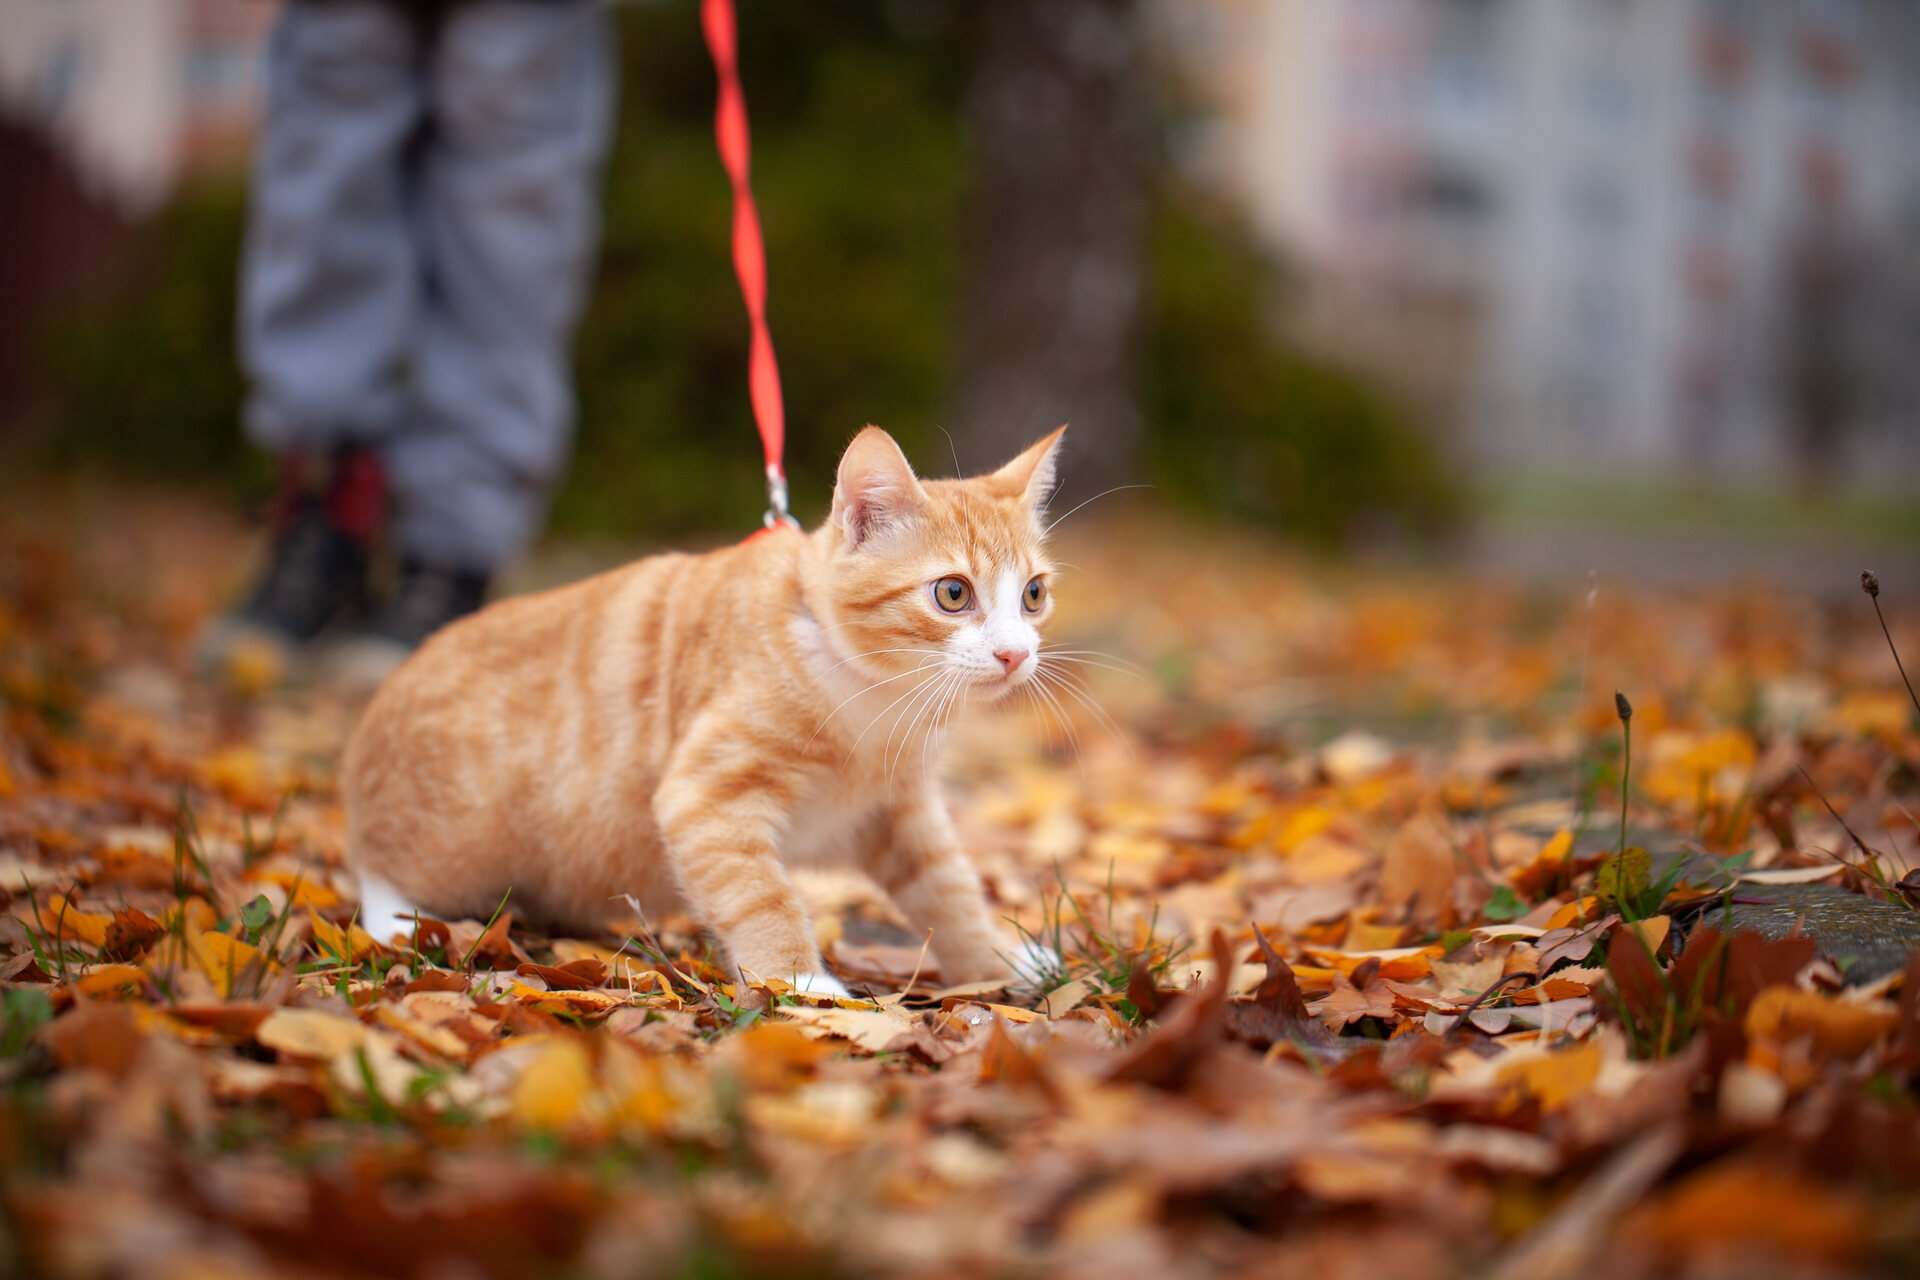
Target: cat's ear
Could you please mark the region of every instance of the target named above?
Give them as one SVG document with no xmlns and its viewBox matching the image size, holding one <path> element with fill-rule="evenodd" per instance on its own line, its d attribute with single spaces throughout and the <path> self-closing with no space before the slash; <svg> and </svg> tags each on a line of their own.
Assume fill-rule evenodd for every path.
<svg viewBox="0 0 1920 1280">
<path fill-rule="evenodd" d="M 843 532 L 848 549 L 857 549 L 876 535 L 907 520 L 922 509 L 927 499 L 902 451 L 887 432 L 869 425 L 851 442 L 839 463 L 830 519 Z"/>
<path fill-rule="evenodd" d="M 1057 466 L 1058 448 L 1068 426 L 1064 425 L 1037 441 L 995 472 L 991 478 L 996 488 L 1021 497 L 1039 519 L 1057 483 Z"/>
</svg>

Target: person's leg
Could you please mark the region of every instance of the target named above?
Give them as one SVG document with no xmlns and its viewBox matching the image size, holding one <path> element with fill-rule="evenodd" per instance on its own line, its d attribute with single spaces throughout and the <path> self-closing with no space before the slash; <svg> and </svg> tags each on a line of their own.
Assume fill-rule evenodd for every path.
<svg viewBox="0 0 1920 1280">
<path fill-rule="evenodd" d="M 395 436 L 386 454 L 396 502 L 395 531 L 404 562 L 484 575 L 498 568 L 537 535 L 549 492 L 566 456 L 573 415 L 567 348 L 590 272 L 598 225 L 598 181 L 609 135 L 614 82 L 608 16 L 589 0 L 471 0 L 448 7 L 430 54 L 429 125 L 420 210 L 426 281 L 406 429 Z"/>
<path fill-rule="evenodd" d="M 361 605 L 370 546 L 382 520 L 383 480 L 370 446 L 398 424 L 409 337 L 417 313 L 420 267 L 409 220 L 405 154 L 423 119 L 422 46 L 417 22 L 404 7 L 375 0 L 294 0 L 278 19 L 268 50 L 266 111 L 254 159 L 248 229 L 240 279 L 239 346 L 252 391 L 245 415 L 249 437 L 281 459 L 283 479 L 270 558 L 244 602 L 203 636 L 201 658 L 214 665 L 228 661 L 237 642 L 252 639 L 280 647 L 306 640 Z"/>
<path fill-rule="evenodd" d="M 418 315 L 421 267 L 409 216 L 406 152 L 422 121 L 425 101 L 420 31 L 405 6 L 379 0 L 293 0 L 278 20 L 268 47 L 266 113 L 255 155 L 240 291 L 240 351 L 253 390 L 245 418 L 250 437 L 271 452 L 326 451 L 345 440 L 369 441 L 389 433 L 399 423 L 410 332 Z"/>
</svg>

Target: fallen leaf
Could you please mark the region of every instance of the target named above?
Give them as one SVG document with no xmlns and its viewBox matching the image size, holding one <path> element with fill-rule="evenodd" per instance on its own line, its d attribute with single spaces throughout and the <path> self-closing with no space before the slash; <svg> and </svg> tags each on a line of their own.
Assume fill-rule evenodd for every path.
<svg viewBox="0 0 1920 1280">
<path fill-rule="evenodd" d="M 1784 986 L 1771 986 L 1757 993 L 1746 1013 L 1745 1029 L 1750 1039 L 1781 1043 L 1806 1039 L 1818 1055 L 1829 1058 L 1855 1059 L 1891 1035 L 1898 1022 L 1898 1012 L 1890 1002 L 1870 1007 Z"/>
<path fill-rule="evenodd" d="M 1599 1044 L 1588 1042 L 1555 1051 L 1517 1057 L 1499 1066 L 1497 1080 L 1538 1101 L 1543 1111 L 1550 1113 L 1562 1109 L 1592 1088 L 1599 1075 L 1602 1063 L 1602 1051 Z"/>
<path fill-rule="evenodd" d="M 1399 827 L 1390 840 L 1382 863 L 1379 893 L 1388 910 L 1396 915 L 1412 910 L 1423 920 L 1449 923 L 1454 883 L 1458 871 L 1452 838 L 1443 821 L 1429 815 L 1418 816 Z"/>
<path fill-rule="evenodd" d="M 783 1018 L 799 1024 L 810 1034 L 817 1036 L 830 1035 L 851 1041 L 860 1048 L 871 1053 L 883 1052 L 896 1037 L 909 1029 L 911 1021 L 898 1013 L 876 1009 L 860 1009 L 839 1007 L 779 1006 L 776 1011 Z"/>
<path fill-rule="evenodd" d="M 254 1038 L 262 1046 L 290 1056 L 329 1061 L 348 1055 L 364 1047 L 367 1037 L 366 1029 L 360 1021 L 354 1018 L 314 1010 L 282 1008 L 270 1012 L 256 1029 Z"/>
<path fill-rule="evenodd" d="M 1870 1235 L 1866 1206 L 1852 1193 L 1781 1167 L 1762 1163 L 1724 1161 L 1693 1173 L 1670 1191 L 1632 1215 L 1622 1230 L 1630 1237 L 1672 1259 L 1701 1259 L 1730 1253 L 1756 1264 L 1778 1265 L 1783 1258 L 1841 1266 L 1857 1257 Z"/>
</svg>

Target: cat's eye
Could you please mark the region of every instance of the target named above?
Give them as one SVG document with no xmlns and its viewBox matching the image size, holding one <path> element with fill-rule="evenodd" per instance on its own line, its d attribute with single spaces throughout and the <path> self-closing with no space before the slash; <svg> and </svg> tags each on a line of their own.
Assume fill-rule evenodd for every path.
<svg viewBox="0 0 1920 1280">
<path fill-rule="evenodd" d="M 1037 613 L 1044 602 L 1047 594 L 1046 583 L 1042 578 L 1036 577 L 1027 584 L 1024 592 L 1023 607 L 1027 613 Z"/>
<path fill-rule="evenodd" d="M 972 602 L 972 588 L 965 579 L 958 577 L 947 577 L 939 580 L 933 584 L 934 597 L 939 608 L 948 613 L 956 613 L 964 611 Z"/>
</svg>

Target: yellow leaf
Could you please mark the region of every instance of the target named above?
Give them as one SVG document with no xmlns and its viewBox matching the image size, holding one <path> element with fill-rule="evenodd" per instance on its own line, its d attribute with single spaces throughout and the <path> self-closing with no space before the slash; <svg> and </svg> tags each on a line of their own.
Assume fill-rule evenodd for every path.
<svg viewBox="0 0 1920 1280">
<path fill-rule="evenodd" d="M 903 1016 L 879 1010 L 853 1009 L 839 1007 L 783 1006 L 777 1011 L 784 1017 L 800 1023 L 814 1035 L 834 1035 L 851 1041 L 868 1052 L 882 1052 L 894 1038 L 910 1029 L 911 1023 Z M 1029 1021 L 1038 1016 L 1027 1011 L 1021 1011 Z"/>
<path fill-rule="evenodd" d="M 1546 924 L 1548 930 L 1565 927 L 1586 917 L 1598 904 L 1598 898 L 1591 896 L 1586 896 L 1564 905 L 1555 911 Z"/>
<path fill-rule="evenodd" d="M 1093 991 L 1093 984 L 1084 977 L 1068 983 L 1047 994 L 1043 1000 L 1043 1012 L 1048 1019 L 1059 1018 L 1085 1000 Z"/>
<path fill-rule="evenodd" d="M 516 1120 L 526 1128 L 552 1131 L 571 1127 L 586 1117 L 586 1104 L 594 1097 L 595 1083 L 591 1058 L 585 1046 L 571 1035 L 547 1040 L 516 1081 L 511 1094 L 511 1111 Z"/>
<path fill-rule="evenodd" d="M 257 749 L 247 745 L 236 745 L 220 751 L 201 762 L 198 772 L 205 782 L 235 798 L 243 798 L 258 791 L 262 781 L 262 763 Z"/>
<path fill-rule="evenodd" d="M 1656 955 L 1668 936 L 1671 926 L 1671 917 L 1664 915 L 1657 915 L 1646 919 L 1624 923 L 1622 928 L 1636 933 L 1644 941 L 1649 953 Z"/>
<path fill-rule="evenodd" d="M 275 869 L 255 872 L 247 878 L 255 881 L 276 884 L 288 893 L 291 905 L 323 910 L 338 905 L 341 896 L 331 888 L 293 871 Z"/>
<path fill-rule="evenodd" d="M 255 1031 L 255 1040 L 264 1047 L 292 1056 L 331 1061 L 363 1048 L 367 1040 L 367 1030 L 357 1019 L 316 1010 L 280 1008 L 270 1012 Z"/>
<path fill-rule="evenodd" d="M 1567 1049 L 1507 1064 L 1499 1070 L 1497 1078 L 1502 1082 L 1538 1099 L 1544 1111 L 1552 1112 L 1560 1109 L 1589 1090 L 1597 1079 L 1602 1065 L 1602 1048 L 1597 1042 L 1588 1042 Z"/>
<path fill-rule="evenodd" d="M 310 910 L 309 914 L 315 939 L 324 953 L 356 964 L 367 957 L 383 953 L 386 949 L 355 923 L 343 929 Z"/>
<path fill-rule="evenodd" d="M 137 966 L 124 964 L 114 964 L 94 968 L 74 984 L 75 990 L 84 995 L 93 996 L 119 991 L 127 987 L 144 988 L 147 981 L 147 973 Z"/>
<path fill-rule="evenodd" d="M 1311 837 L 1327 829 L 1339 815 L 1338 810 L 1326 806 L 1314 805 L 1299 810 L 1289 816 L 1275 841 L 1276 848 L 1283 853 L 1289 853 Z"/>
<path fill-rule="evenodd" d="M 1334 950 L 1309 947 L 1304 952 L 1323 966 L 1348 975 L 1369 959 L 1380 960 L 1380 977 L 1403 982 L 1413 982 L 1429 976 L 1433 972 L 1432 961 L 1446 953 L 1438 946 L 1365 951 Z M 1295 967 L 1294 973 L 1303 980 L 1307 970 Z"/>
<path fill-rule="evenodd" d="M 1570 829 L 1562 826 L 1539 852 L 1529 865 L 1516 871 L 1512 877 L 1513 886 L 1530 900 L 1540 896 L 1558 875 L 1572 849 L 1573 835 Z"/>
<path fill-rule="evenodd" d="M 75 941 L 98 948 L 105 945 L 107 929 L 112 925 L 112 916 L 91 914 L 76 908 L 63 894 L 55 893 L 40 902 L 37 912 L 28 900 L 15 901 L 12 913 L 36 931 L 51 939 L 56 937 L 62 941 Z"/>
<path fill-rule="evenodd" d="M 1407 931 L 1405 926 L 1400 924 L 1382 924 L 1363 919 L 1357 912 L 1350 914 L 1345 942 L 1347 946 L 1355 950 L 1395 949 L 1401 938 Z"/>
<path fill-rule="evenodd" d="M 374 1005 L 373 1016 L 377 1022 L 444 1057 L 464 1060 L 471 1055 L 472 1050 L 459 1036 L 442 1026 L 430 1023 L 405 1006 L 386 1001 L 380 1001 Z"/>
<path fill-rule="evenodd" d="M 853 1080 L 813 1082 L 786 1094 L 757 1094 L 747 1098 L 743 1110 L 754 1127 L 774 1130 L 806 1142 L 829 1146 L 848 1146 L 870 1135 L 874 1125 L 878 1095 L 871 1086 Z"/>
<path fill-rule="evenodd" d="M 204 931 L 188 935 L 190 961 L 211 980 L 218 991 L 228 996 L 236 994 L 236 985 L 264 979 L 280 967 L 254 946 L 224 934 Z"/>
</svg>

